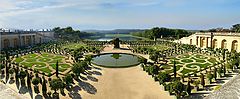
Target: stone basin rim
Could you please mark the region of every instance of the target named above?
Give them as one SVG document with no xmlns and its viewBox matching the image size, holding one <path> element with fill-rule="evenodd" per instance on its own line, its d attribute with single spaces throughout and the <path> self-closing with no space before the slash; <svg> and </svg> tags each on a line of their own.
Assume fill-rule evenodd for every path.
<svg viewBox="0 0 240 99">
<path fill-rule="evenodd" d="M 137 66 L 140 64 L 142 63 L 140 62 L 138 62 L 138 63 L 126 66 L 108 66 L 97 64 L 92 61 L 91 62 L 91 63 L 97 66 L 108 68 L 125 68 Z M 127 53 L 117 52 L 108 52 L 106 53 L 102 53 L 95 55 L 93 55 L 93 59 L 94 58 L 101 55 L 114 54 L 121 54 L 132 55 L 138 58 L 138 59 L 141 58 L 145 58 L 139 55 L 136 55 L 131 53 Z"/>
</svg>

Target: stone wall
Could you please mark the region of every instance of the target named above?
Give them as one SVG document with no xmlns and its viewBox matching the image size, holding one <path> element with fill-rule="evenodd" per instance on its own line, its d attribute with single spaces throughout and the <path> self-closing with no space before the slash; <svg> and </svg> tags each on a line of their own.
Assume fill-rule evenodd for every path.
<svg viewBox="0 0 240 99">
<path fill-rule="evenodd" d="M 30 31 L 26 32 L 22 32 L 20 33 L 14 32 L 1 32 L 0 43 L 1 49 L 10 47 L 13 48 L 23 46 L 31 46 L 35 44 L 43 43 L 48 42 L 54 39 L 54 32 L 48 31 L 37 32 L 35 31 L 29 32 Z"/>
<path fill-rule="evenodd" d="M 237 52 L 240 52 L 240 44 L 239 46 L 240 38 L 240 33 L 214 33 L 213 32 L 212 47 L 217 48 L 224 48 L 229 50 L 230 52 L 233 48 L 235 51 L 235 48 Z M 188 37 L 184 37 L 174 42 L 176 42 L 186 44 L 197 45 L 195 46 L 203 48 L 210 47 L 211 47 L 211 33 L 196 33 Z"/>
</svg>

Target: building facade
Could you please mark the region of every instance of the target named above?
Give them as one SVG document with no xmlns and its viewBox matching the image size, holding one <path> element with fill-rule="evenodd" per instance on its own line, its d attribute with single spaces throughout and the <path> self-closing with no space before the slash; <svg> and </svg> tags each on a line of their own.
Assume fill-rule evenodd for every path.
<svg viewBox="0 0 240 99">
<path fill-rule="evenodd" d="M 196 46 L 201 48 L 205 48 L 209 47 L 216 48 L 228 49 L 229 51 L 236 50 L 238 52 L 240 52 L 240 45 L 239 47 L 238 42 L 240 42 L 240 33 L 221 33 L 223 32 L 219 33 L 215 32 L 216 33 L 212 32 L 214 33 L 207 32 L 209 33 L 202 33 L 198 32 L 188 37 L 181 38 L 181 39 L 176 41 L 176 42 L 185 44 L 196 45 Z"/>
<path fill-rule="evenodd" d="M 0 49 L 11 48 L 24 47 L 31 46 L 35 44 L 44 43 L 48 42 L 52 40 L 54 40 L 54 32 L 49 30 L 35 31 L 22 31 L 14 30 L 16 31 L 4 30 L 0 30 Z"/>
</svg>

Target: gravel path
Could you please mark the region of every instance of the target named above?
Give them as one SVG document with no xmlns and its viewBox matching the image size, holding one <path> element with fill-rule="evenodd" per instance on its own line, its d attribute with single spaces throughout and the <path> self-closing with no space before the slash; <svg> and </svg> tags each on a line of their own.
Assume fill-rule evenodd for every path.
<svg viewBox="0 0 240 99">
<path fill-rule="evenodd" d="M 122 68 L 102 68 L 101 66 L 102 71 L 101 69 L 102 76 L 98 76 L 98 82 L 96 83 L 92 83 L 90 82 L 97 90 L 96 94 L 92 94 L 84 93 L 81 94 L 83 99 L 172 99 L 175 97 L 171 96 L 170 96 L 168 92 L 163 90 L 163 86 L 161 86 L 150 77 L 152 76 L 147 75 L 147 73 L 142 70 L 140 66 L 134 66 L 136 67 Z M 104 49 L 103 53 L 113 52 L 132 53 L 130 50 L 124 50 L 116 49 L 112 50 L 113 46 L 109 46 Z M 123 44 L 122 48 L 127 48 L 127 46 Z M 142 57 L 146 57 L 148 56 L 144 56 Z"/>
</svg>

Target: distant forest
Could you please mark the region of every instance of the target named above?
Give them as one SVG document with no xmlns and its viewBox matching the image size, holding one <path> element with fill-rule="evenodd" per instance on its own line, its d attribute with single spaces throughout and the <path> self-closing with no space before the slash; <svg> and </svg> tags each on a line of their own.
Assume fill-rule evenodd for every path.
<svg viewBox="0 0 240 99">
<path fill-rule="evenodd" d="M 157 38 L 162 38 L 160 37 L 167 38 L 174 38 L 178 39 L 182 37 L 188 36 L 192 34 L 193 33 L 186 30 L 180 29 L 173 29 L 165 28 L 153 27 L 155 28 L 144 30 L 146 31 L 140 32 L 132 32 L 131 34 L 134 36 L 138 36 L 152 39 Z"/>
<path fill-rule="evenodd" d="M 62 28 L 58 27 L 56 27 L 52 30 L 55 32 L 55 37 L 60 39 L 69 40 L 80 40 L 78 39 L 82 38 L 95 35 L 94 33 L 81 32 L 80 30 L 73 30 L 73 28 L 71 27 Z"/>
<path fill-rule="evenodd" d="M 199 31 L 202 32 L 233 32 L 240 33 L 240 24 L 236 24 L 232 25 L 233 26 L 229 29 L 219 28 L 215 28 L 207 30 L 203 31 L 205 30 Z"/>
<path fill-rule="evenodd" d="M 207 30 L 203 30 L 195 31 L 180 29 L 173 29 L 161 27 L 162 28 L 156 27 L 155 27 L 151 29 L 147 29 L 143 30 L 139 29 L 125 29 L 107 30 L 91 30 L 84 32 L 83 32 L 79 30 L 73 30 L 73 28 L 71 27 L 62 28 L 60 27 L 56 27 L 52 30 L 55 32 L 55 37 L 58 38 L 68 40 L 79 40 L 79 39 L 91 36 L 97 36 L 95 35 L 101 36 L 105 34 L 112 33 L 121 33 L 126 34 L 130 33 L 131 35 L 136 36 L 148 38 L 152 39 L 157 38 L 155 39 L 160 38 L 162 37 L 166 39 L 177 39 L 188 36 L 196 32 L 233 32 L 240 33 L 240 24 L 234 24 L 230 29 L 218 28 L 211 29 Z"/>
<path fill-rule="evenodd" d="M 144 31 L 138 32 L 134 32 L 130 33 L 134 36 L 136 36 L 143 37 L 152 39 L 157 38 L 159 38 L 164 37 L 162 38 L 178 39 L 183 37 L 188 36 L 196 32 L 231 32 L 240 33 L 240 24 L 236 24 L 234 25 L 229 29 L 219 28 L 215 28 L 207 30 L 192 30 L 176 29 L 172 29 L 161 27 L 162 28 L 156 27 L 155 27 L 151 29 L 147 29 Z"/>
</svg>

